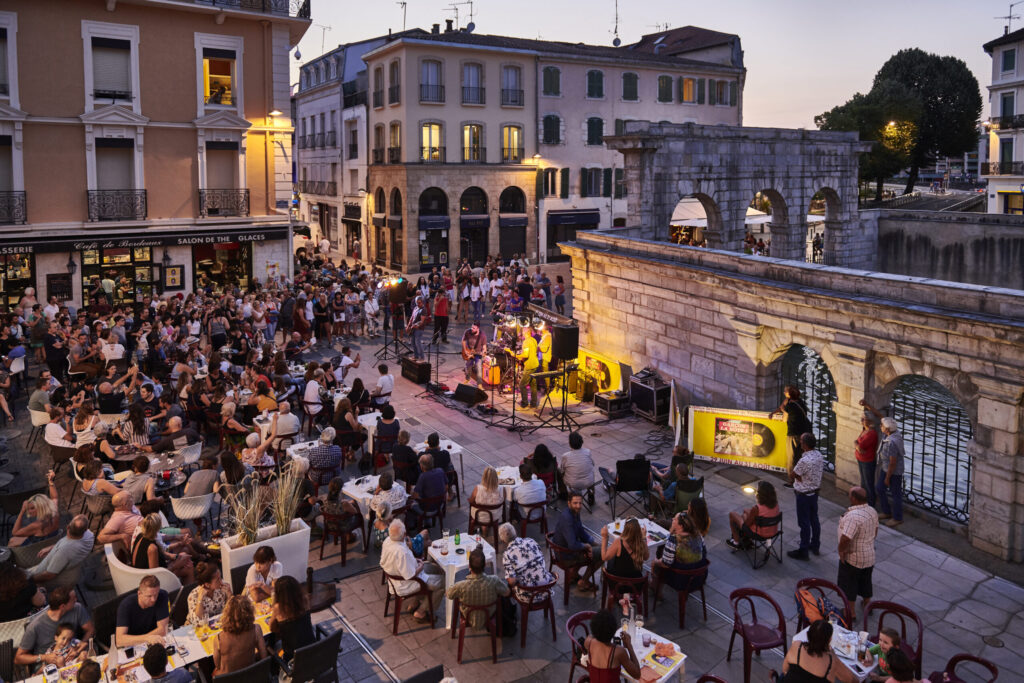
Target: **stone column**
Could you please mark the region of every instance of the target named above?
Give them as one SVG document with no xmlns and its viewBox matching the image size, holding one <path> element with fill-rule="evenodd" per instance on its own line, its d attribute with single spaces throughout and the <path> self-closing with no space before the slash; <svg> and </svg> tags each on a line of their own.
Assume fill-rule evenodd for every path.
<svg viewBox="0 0 1024 683">
<path fill-rule="evenodd" d="M 831 354 L 832 358 L 825 358 L 836 387 L 837 399 L 833 406 L 836 417 L 835 464 L 836 482 L 841 489 L 860 484 L 860 475 L 854 452 L 854 442 L 861 432 L 861 418 L 864 410 L 859 404 L 860 399 L 864 397 L 868 374 L 866 361 L 868 353 L 865 349 L 840 345 L 833 342 L 825 348 L 825 357 Z"/>
</svg>

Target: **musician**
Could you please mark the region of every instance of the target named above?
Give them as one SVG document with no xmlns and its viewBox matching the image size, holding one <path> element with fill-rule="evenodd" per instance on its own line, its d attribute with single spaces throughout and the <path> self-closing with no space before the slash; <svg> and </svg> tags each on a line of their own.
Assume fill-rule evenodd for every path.
<svg viewBox="0 0 1024 683">
<path fill-rule="evenodd" d="M 475 383 L 479 386 L 482 385 L 481 364 L 483 353 L 486 347 L 485 336 L 481 331 L 478 324 L 474 323 L 465 332 L 462 339 L 462 356 L 465 361 L 465 373 L 466 381 Z"/>
<path fill-rule="evenodd" d="M 420 360 L 424 359 L 425 355 L 423 351 L 421 338 L 423 329 L 430 318 L 430 313 L 424 305 L 424 300 L 422 296 L 417 296 L 412 310 L 406 330 L 410 333 L 413 346 L 415 359 Z"/>
<path fill-rule="evenodd" d="M 530 388 L 530 408 L 538 407 L 538 396 L 536 384 L 533 380 L 533 374 L 539 370 L 538 346 L 537 341 L 534 337 L 532 328 L 528 325 L 522 328 L 523 334 L 523 341 L 521 351 L 515 355 L 516 360 L 522 363 L 522 367 L 519 385 L 520 397 L 520 407 L 525 409 L 527 405 L 526 401 L 527 389 Z"/>
<path fill-rule="evenodd" d="M 549 326 L 545 325 L 539 330 L 538 353 L 540 361 L 539 369 L 543 372 L 547 372 L 555 369 L 557 362 L 553 361 L 552 344 L 552 336 Z M 549 380 L 545 379 L 541 381 L 546 391 L 548 390 L 548 384 Z"/>
</svg>

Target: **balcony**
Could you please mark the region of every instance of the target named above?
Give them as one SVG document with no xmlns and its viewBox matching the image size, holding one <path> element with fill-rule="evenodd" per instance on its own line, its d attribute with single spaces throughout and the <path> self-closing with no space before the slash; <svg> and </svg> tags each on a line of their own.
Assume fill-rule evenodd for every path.
<svg viewBox="0 0 1024 683">
<path fill-rule="evenodd" d="M 989 119 L 992 129 L 997 130 L 1006 130 L 1011 129 L 1024 128 L 1024 115 L 1010 115 L 1006 116 L 992 117 Z"/>
<path fill-rule="evenodd" d="M 381 108 L 385 105 L 383 104 L 384 94 L 383 90 L 377 90 L 372 92 L 372 106 L 375 108 Z"/>
<path fill-rule="evenodd" d="M 303 19 L 311 19 L 310 0 L 193 0 L 194 4 L 264 13 Z"/>
<path fill-rule="evenodd" d="M 464 87 L 462 89 L 462 104 L 472 104 L 481 105 L 485 104 L 485 89 L 481 87 Z"/>
<path fill-rule="evenodd" d="M 376 148 L 372 150 L 371 163 L 376 164 L 380 164 L 384 163 L 384 148 Z"/>
<path fill-rule="evenodd" d="M 396 104 L 400 103 L 400 85 L 393 85 L 388 88 L 388 104 Z"/>
<path fill-rule="evenodd" d="M 445 99 L 444 85 L 424 84 L 420 84 L 420 103 L 443 103 Z"/>
<path fill-rule="evenodd" d="M 18 225 L 25 224 L 27 220 L 26 191 L 8 191 L 6 192 L 0 192 L 0 225 Z"/>
<path fill-rule="evenodd" d="M 998 176 L 1002 175 L 1017 176 L 1024 176 L 1024 161 L 1007 161 L 1005 162 L 991 162 L 982 164 L 982 176 Z"/>
<path fill-rule="evenodd" d="M 524 155 L 524 148 L 520 147 L 511 148 L 503 147 L 502 150 L 502 163 L 516 163 L 514 164 L 522 163 Z"/>
<path fill-rule="evenodd" d="M 315 147 L 321 148 L 325 147 L 325 133 L 321 132 L 316 134 L 315 139 Z"/>
<path fill-rule="evenodd" d="M 147 215 L 147 190 L 121 189 L 114 190 L 87 190 L 88 221 L 146 220 Z"/>
<path fill-rule="evenodd" d="M 337 131 L 331 129 L 326 135 L 326 146 L 332 148 L 337 147 Z"/>
<path fill-rule="evenodd" d="M 305 136 L 299 135 L 295 136 L 296 145 L 300 150 L 306 148 L 305 141 Z"/>
<path fill-rule="evenodd" d="M 446 147 L 421 147 L 421 153 L 420 160 L 424 163 L 444 163 L 446 159 Z"/>
<path fill-rule="evenodd" d="M 343 108 L 349 108 L 361 105 L 365 105 L 367 101 L 367 95 L 366 91 L 358 91 L 358 92 L 343 94 Z"/>
<path fill-rule="evenodd" d="M 482 147 L 469 147 L 467 148 L 463 148 L 463 163 L 486 163 L 486 148 Z"/>
<path fill-rule="evenodd" d="M 524 104 L 524 91 L 521 89 L 503 89 L 501 91 L 501 106 L 509 106 L 522 107 Z"/>
<path fill-rule="evenodd" d="M 314 141 L 316 136 L 313 134 L 307 134 L 305 137 L 305 143 L 304 148 L 311 148 L 315 147 Z"/>
<path fill-rule="evenodd" d="M 396 146 L 387 148 L 388 163 L 393 164 L 401 163 L 401 146 Z"/>
<path fill-rule="evenodd" d="M 199 208 L 201 217 L 215 217 L 228 216 L 245 217 L 249 216 L 249 189 L 199 189 Z"/>
<path fill-rule="evenodd" d="M 351 142 L 348 146 L 348 153 L 347 158 L 350 160 L 358 158 L 358 144 L 351 144 Z"/>
</svg>

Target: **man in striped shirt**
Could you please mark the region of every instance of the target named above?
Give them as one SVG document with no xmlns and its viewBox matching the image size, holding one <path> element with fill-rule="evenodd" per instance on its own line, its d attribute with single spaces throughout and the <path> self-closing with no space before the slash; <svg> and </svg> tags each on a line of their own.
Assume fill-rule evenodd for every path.
<svg viewBox="0 0 1024 683">
<path fill-rule="evenodd" d="M 850 506 L 840 519 L 838 527 L 839 544 L 838 549 L 840 559 L 839 563 L 837 583 L 850 602 L 852 608 L 856 610 L 856 600 L 859 595 L 862 600 L 862 609 L 872 597 L 872 573 L 875 562 L 875 542 L 878 530 L 878 516 L 875 510 L 867 504 L 867 493 L 862 487 L 852 487 L 849 492 Z"/>
</svg>

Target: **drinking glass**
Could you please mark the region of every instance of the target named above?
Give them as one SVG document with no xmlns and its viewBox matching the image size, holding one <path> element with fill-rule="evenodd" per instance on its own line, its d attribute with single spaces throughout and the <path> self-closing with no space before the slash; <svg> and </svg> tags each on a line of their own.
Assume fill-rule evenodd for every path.
<svg viewBox="0 0 1024 683">
<path fill-rule="evenodd" d="M 651 647 L 651 634 L 646 631 L 642 633 L 642 642 L 644 647 Z"/>
<path fill-rule="evenodd" d="M 629 622 L 629 618 L 622 618 L 620 622 L 621 630 L 624 633 L 628 633 Z"/>
<path fill-rule="evenodd" d="M 635 618 L 635 625 L 637 629 L 642 629 L 644 625 L 644 620 L 641 614 L 637 614 Z"/>
</svg>

